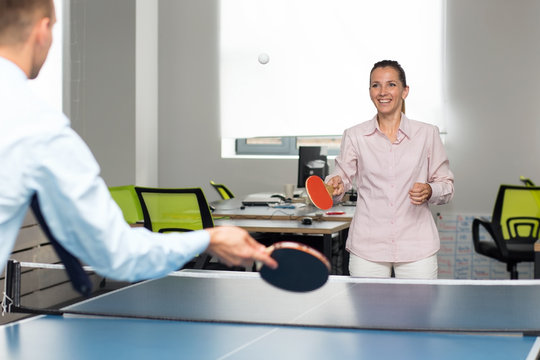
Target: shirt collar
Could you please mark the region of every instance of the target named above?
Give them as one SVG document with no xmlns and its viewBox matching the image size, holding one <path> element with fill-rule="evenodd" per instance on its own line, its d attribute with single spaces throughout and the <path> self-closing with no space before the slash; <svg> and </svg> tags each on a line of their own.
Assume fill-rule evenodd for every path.
<svg viewBox="0 0 540 360">
<path fill-rule="evenodd" d="M 7 80 L 4 76 L 10 76 L 15 79 L 24 81 L 29 80 L 24 72 L 24 71 L 11 61 L 1 56 L 0 57 L 0 73 L 2 73 L 2 81 Z"/>
<path fill-rule="evenodd" d="M 400 124 L 398 132 L 399 132 L 403 133 L 406 137 L 410 138 L 410 122 L 408 118 L 402 113 Z M 379 125 L 377 121 L 377 115 L 375 115 L 371 120 L 366 128 L 364 135 L 367 136 L 371 135 L 377 131 L 381 132 Z"/>
</svg>

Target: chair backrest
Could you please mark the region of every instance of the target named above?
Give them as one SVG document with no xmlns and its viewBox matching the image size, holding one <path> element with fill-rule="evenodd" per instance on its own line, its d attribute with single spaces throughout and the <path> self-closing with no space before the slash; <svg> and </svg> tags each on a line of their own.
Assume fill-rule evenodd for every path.
<svg viewBox="0 0 540 360">
<path fill-rule="evenodd" d="M 223 199 L 230 199 L 235 197 L 233 193 L 223 184 L 218 184 L 213 181 L 210 181 L 210 183 Z"/>
<path fill-rule="evenodd" d="M 495 205 L 493 215 L 492 222 L 499 225 L 503 239 L 512 241 L 525 242 L 532 242 L 539 238 L 540 222 L 540 187 L 505 185 L 501 185 L 499 191 Z"/>
<path fill-rule="evenodd" d="M 142 208 L 140 202 L 136 193 L 134 185 L 128 185 L 124 186 L 109 187 L 110 194 L 121 209 L 125 219 L 129 224 L 133 224 L 144 219 L 143 218 Z"/>
<path fill-rule="evenodd" d="M 198 230 L 214 226 L 210 210 L 202 189 L 198 188 L 183 188 L 171 189 L 155 188 L 135 187 L 136 192 L 141 203 L 145 227 L 154 232 L 187 231 Z"/>
</svg>

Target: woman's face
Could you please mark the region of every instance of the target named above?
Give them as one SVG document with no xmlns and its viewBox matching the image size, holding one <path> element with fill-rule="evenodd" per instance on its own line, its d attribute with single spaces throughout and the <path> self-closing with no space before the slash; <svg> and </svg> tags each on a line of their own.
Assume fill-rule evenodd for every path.
<svg viewBox="0 0 540 360">
<path fill-rule="evenodd" d="M 384 115 L 389 115 L 399 113 L 401 112 L 402 102 L 407 97 L 409 89 L 408 86 L 404 88 L 402 83 L 399 79 L 399 75 L 398 71 L 391 67 L 379 67 L 372 71 L 370 82 L 370 97 L 376 107 L 379 114 Z"/>
</svg>

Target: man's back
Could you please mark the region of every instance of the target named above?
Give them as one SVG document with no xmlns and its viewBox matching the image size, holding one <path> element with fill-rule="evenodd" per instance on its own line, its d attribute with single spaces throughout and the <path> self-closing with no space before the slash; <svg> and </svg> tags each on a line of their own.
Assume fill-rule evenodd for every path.
<svg viewBox="0 0 540 360">
<path fill-rule="evenodd" d="M 47 138 L 55 128 L 60 127 L 63 121 L 66 125 L 68 120 L 59 116 L 54 116 L 54 112 L 34 95 L 28 86 L 26 77 L 23 71 L 14 64 L 0 57 L 0 119 L 0 233 L 2 233 L 2 241 L 0 245 L 0 260 L 6 257 L 14 242 L 20 226 L 26 213 L 33 190 L 29 186 L 32 181 L 31 176 L 35 158 L 40 154 L 39 149 L 47 143 Z"/>
</svg>

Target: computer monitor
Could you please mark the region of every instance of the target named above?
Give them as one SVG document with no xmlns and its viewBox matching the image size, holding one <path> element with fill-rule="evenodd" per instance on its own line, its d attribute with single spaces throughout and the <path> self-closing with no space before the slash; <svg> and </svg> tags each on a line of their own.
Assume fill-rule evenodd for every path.
<svg viewBox="0 0 540 360">
<path fill-rule="evenodd" d="M 324 179 L 328 175 L 327 152 L 326 147 L 314 146 L 299 146 L 298 179 L 297 188 L 304 188 L 306 179 L 312 175 L 316 175 Z"/>
</svg>

